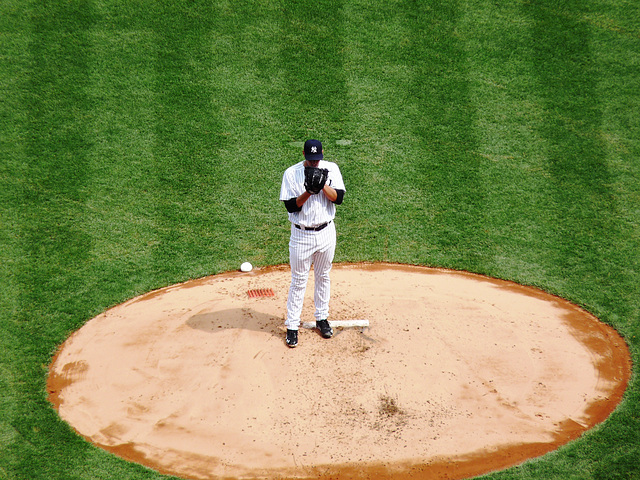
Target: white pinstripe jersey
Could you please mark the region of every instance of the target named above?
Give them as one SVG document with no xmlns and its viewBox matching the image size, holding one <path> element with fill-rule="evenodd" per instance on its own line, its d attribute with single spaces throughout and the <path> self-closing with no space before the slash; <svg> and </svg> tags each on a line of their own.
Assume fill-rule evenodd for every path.
<svg viewBox="0 0 640 480">
<path fill-rule="evenodd" d="M 323 224 L 334 219 L 336 207 L 322 192 L 311 196 L 304 204 L 301 211 L 297 212 L 289 213 L 289 220 L 293 223 L 307 227 L 311 227 Z M 304 171 L 304 160 L 286 169 L 284 174 L 280 194 L 280 200 L 283 201 L 295 198 L 305 192 L 304 182 L 305 178 Z M 317 168 L 325 168 L 329 170 L 327 184 L 335 189 L 346 190 L 344 184 L 339 167 L 335 163 L 322 160 L 321 159 Z"/>
</svg>

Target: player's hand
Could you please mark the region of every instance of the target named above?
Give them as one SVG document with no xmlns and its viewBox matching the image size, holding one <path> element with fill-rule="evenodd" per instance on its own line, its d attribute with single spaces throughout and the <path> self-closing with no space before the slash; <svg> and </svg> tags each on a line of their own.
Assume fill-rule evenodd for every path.
<svg viewBox="0 0 640 480">
<path fill-rule="evenodd" d="M 307 166 L 305 169 L 305 180 L 304 185 L 307 192 L 314 195 L 322 191 L 324 187 L 328 177 L 328 169 Z"/>
</svg>

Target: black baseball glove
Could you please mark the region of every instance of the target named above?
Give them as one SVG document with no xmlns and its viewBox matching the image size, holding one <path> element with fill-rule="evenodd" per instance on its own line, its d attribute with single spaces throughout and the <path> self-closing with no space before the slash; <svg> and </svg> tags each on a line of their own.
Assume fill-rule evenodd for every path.
<svg viewBox="0 0 640 480">
<path fill-rule="evenodd" d="M 324 168 L 310 167 L 308 165 L 305 169 L 305 181 L 304 185 L 307 192 L 311 194 L 316 194 L 320 192 L 324 187 L 328 177 L 328 169 Z"/>
</svg>

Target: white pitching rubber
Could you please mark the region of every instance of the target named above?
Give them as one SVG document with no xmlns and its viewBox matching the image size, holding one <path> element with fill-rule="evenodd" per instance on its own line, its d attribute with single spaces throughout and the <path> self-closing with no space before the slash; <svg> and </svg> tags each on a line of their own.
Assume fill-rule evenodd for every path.
<svg viewBox="0 0 640 480">
<path fill-rule="evenodd" d="M 369 327 L 369 320 L 363 319 L 358 319 L 356 320 L 330 320 L 329 323 L 331 327 L 338 328 L 365 327 Z M 302 324 L 303 328 L 311 329 L 316 328 L 316 322 L 305 322 Z"/>
</svg>

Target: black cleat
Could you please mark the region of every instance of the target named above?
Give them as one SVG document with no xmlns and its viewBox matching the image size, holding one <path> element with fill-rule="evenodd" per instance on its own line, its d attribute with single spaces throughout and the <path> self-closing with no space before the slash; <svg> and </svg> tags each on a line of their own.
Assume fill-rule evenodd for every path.
<svg viewBox="0 0 640 480">
<path fill-rule="evenodd" d="M 333 331 L 327 319 L 323 319 L 323 320 L 316 321 L 316 327 L 320 330 L 321 334 L 324 338 L 331 338 L 333 335 Z"/>
<path fill-rule="evenodd" d="M 287 345 L 292 348 L 296 347 L 298 343 L 298 332 L 297 330 L 293 330 L 287 329 L 286 342 Z"/>
</svg>

